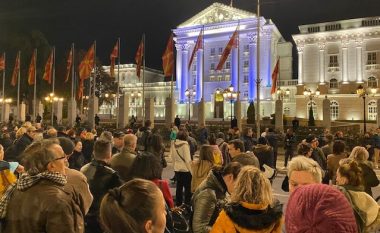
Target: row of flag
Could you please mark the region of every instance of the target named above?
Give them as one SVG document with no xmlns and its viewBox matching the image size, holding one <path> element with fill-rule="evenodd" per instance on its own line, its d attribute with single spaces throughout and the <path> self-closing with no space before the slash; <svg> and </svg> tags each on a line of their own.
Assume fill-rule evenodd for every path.
<svg viewBox="0 0 380 233">
<path fill-rule="evenodd" d="M 83 97 L 84 80 L 90 77 L 92 71 L 95 65 L 96 43 L 95 41 L 85 55 L 79 66 L 79 83 L 78 98 Z M 164 52 L 162 56 L 162 64 L 165 77 L 172 76 L 174 69 L 174 45 L 173 34 L 171 34 L 169 38 Z M 224 49 L 219 62 L 215 70 L 221 70 L 231 52 L 232 48 L 238 48 L 239 29 L 238 25 Z M 136 71 L 136 75 L 140 78 L 142 65 L 145 52 L 145 41 L 143 37 L 140 43 L 135 56 L 135 61 L 137 66 Z M 53 67 L 55 58 L 55 49 L 53 48 L 47 60 L 44 71 L 43 80 L 44 80 L 51 84 Z M 120 40 L 118 39 L 110 55 L 110 76 L 115 78 L 115 59 L 120 57 Z M 35 85 L 37 51 L 34 50 L 29 67 L 28 78 L 28 85 Z M 197 51 L 204 48 L 204 29 L 202 29 L 199 34 L 191 55 L 188 65 L 189 71 Z M 68 82 L 72 68 L 74 52 L 72 46 L 67 59 L 67 69 L 65 77 L 65 82 Z M 18 53 L 16 59 L 15 66 L 12 75 L 11 85 L 15 86 L 17 82 L 17 79 L 20 67 L 20 53 Z M 272 75 L 273 84 L 271 93 L 275 91 L 275 83 L 277 82 L 278 68 L 278 61 Z M 0 59 L 0 71 L 5 69 L 5 54 Z"/>
</svg>

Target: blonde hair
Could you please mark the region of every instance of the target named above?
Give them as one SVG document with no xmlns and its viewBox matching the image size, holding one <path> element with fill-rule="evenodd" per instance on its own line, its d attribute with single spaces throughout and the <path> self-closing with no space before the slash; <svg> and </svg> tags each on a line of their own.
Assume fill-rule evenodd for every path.
<svg viewBox="0 0 380 233">
<path fill-rule="evenodd" d="M 360 163 L 360 162 L 364 162 L 368 160 L 369 156 L 369 154 L 367 150 L 363 147 L 359 146 L 355 146 L 357 147 L 354 147 L 349 157 L 351 159 L 355 160 Z"/>
<path fill-rule="evenodd" d="M 235 184 L 234 191 L 231 196 L 231 202 L 239 203 L 240 202 L 247 202 L 253 204 L 273 205 L 273 196 L 270 182 L 261 171 L 257 168 L 253 166 L 248 165 L 243 167 L 240 172 L 238 176 Z"/>
<path fill-rule="evenodd" d="M 28 130 L 24 127 L 19 128 L 16 132 L 16 139 L 18 139 L 22 137 L 27 131 Z"/>
<path fill-rule="evenodd" d="M 288 177 L 290 178 L 293 171 L 304 171 L 310 173 L 313 177 L 315 181 L 316 182 L 321 183 L 323 174 L 322 170 L 317 162 L 312 159 L 308 158 L 304 156 L 297 156 L 292 159 L 289 163 L 288 173 Z"/>
<path fill-rule="evenodd" d="M 86 132 L 84 138 L 86 140 L 94 140 L 94 134 L 90 132 Z"/>
</svg>

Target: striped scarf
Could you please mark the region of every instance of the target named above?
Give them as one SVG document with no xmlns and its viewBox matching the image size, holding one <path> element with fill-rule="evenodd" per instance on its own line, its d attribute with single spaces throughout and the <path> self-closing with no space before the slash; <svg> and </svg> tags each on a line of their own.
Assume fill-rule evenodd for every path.
<svg viewBox="0 0 380 233">
<path fill-rule="evenodd" d="M 33 176 L 31 176 L 27 173 L 23 173 L 19 178 L 16 183 L 10 185 L 0 200 L 0 219 L 1 219 L 5 218 L 6 214 L 7 207 L 14 191 L 16 189 L 22 191 L 26 190 L 34 185 L 42 179 L 46 179 L 51 181 L 57 184 L 62 186 L 66 184 L 67 182 L 66 176 L 65 176 L 60 173 L 56 172 L 51 172 L 47 171 Z"/>
</svg>

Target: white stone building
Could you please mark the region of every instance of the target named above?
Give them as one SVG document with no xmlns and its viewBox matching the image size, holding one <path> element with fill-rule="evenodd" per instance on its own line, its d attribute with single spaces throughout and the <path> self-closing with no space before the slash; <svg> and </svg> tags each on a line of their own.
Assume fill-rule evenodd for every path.
<svg viewBox="0 0 380 233">
<path fill-rule="evenodd" d="M 380 62 L 379 58 L 380 46 L 380 17 L 363 18 L 305 25 L 299 26 L 300 34 L 292 35 L 298 49 L 298 82 L 296 100 L 297 112 L 297 116 L 301 118 L 308 118 L 309 109 L 312 104 L 314 117 L 319 120 L 323 120 L 322 101 L 326 98 L 330 100 L 330 116 L 332 120 L 363 120 L 365 112 L 367 120 L 377 120 L 377 115 L 378 83 L 380 75 Z M 366 90 L 368 94 L 365 105 L 362 98 L 359 98 L 355 91 L 361 84 Z M 303 93 L 305 89 L 310 89 L 313 94 L 319 89 L 321 96 L 312 99 L 304 97 Z"/>
</svg>

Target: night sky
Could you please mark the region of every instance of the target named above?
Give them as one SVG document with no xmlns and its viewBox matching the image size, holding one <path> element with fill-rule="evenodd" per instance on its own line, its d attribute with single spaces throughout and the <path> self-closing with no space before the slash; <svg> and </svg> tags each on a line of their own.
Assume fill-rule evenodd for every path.
<svg viewBox="0 0 380 233">
<path fill-rule="evenodd" d="M 142 33 L 146 32 L 146 61 L 147 67 L 161 69 L 161 56 L 163 52 L 171 29 L 190 18 L 216 1 L 208 0 L 66 0 L 0 0 L 0 37 L 4 25 L 17 31 L 39 30 L 45 35 L 51 45 L 57 45 L 57 53 L 63 54 L 67 52 L 71 43 L 75 42 L 77 48 L 81 48 L 87 50 L 93 41 L 97 39 L 98 55 L 105 65 L 109 65 L 109 55 L 117 38 L 121 37 L 121 63 L 134 62 L 134 58 Z M 375 16 L 380 16 L 380 0 L 262 0 L 262 15 L 273 20 L 286 40 L 291 41 L 291 35 L 298 32 L 298 25 L 346 19 Z M 256 0 L 234 0 L 234 7 L 249 11 L 256 12 Z M 220 0 L 220 3 L 229 4 L 229 0 Z M 0 52 L 9 49 L 0 47 Z"/>
</svg>

